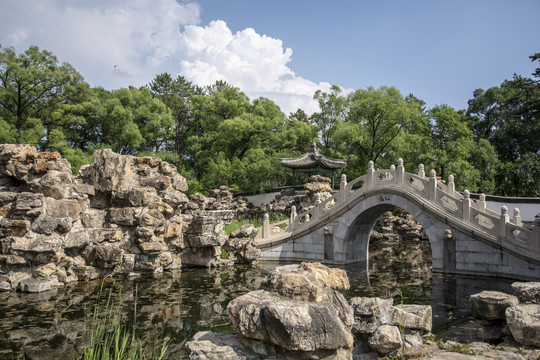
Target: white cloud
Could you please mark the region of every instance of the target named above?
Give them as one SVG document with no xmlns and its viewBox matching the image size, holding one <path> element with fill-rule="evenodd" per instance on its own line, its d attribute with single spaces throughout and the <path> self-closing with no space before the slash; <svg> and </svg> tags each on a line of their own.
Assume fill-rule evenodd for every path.
<svg viewBox="0 0 540 360">
<path fill-rule="evenodd" d="M 298 76 L 288 67 L 293 51 L 284 47 L 281 40 L 259 34 L 251 27 L 233 34 L 224 21 L 216 20 L 205 26 L 200 26 L 200 6 L 195 3 L 179 3 L 174 0 L 118 0 L 114 1 L 20 0 L 0 2 L 0 13 L 14 16 L 4 16 L 0 25 L 0 43 L 4 46 L 14 46 L 20 53 L 32 45 L 52 51 L 60 60 L 69 62 L 93 85 L 113 89 L 130 86 L 141 86 L 150 82 L 159 73 L 168 72 L 175 76 L 179 74 L 199 85 L 209 85 L 220 79 L 240 88 L 252 99 L 261 96 L 267 97 L 276 102 L 286 114 L 302 107 L 309 114 L 319 109 L 312 97 L 314 92 L 320 88 L 327 90 L 330 84 L 324 83 L 318 84 Z"/>
<path fill-rule="evenodd" d="M 21 0 L 0 3 L 0 12 L 4 14 L 21 14 L 21 16 L 6 16 L 0 24 L 0 42 L 4 46 L 13 46 L 19 51 L 23 51 L 31 45 L 52 51 L 60 60 L 70 62 L 91 84 L 112 88 L 131 85 L 140 86 L 152 79 L 161 69 L 171 63 L 178 54 L 180 26 L 199 23 L 200 7 L 196 4 L 180 4 L 173 0 L 154 1 L 148 0 L 92 1 Z"/>
<path fill-rule="evenodd" d="M 241 89 L 252 98 L 261 96 L 270 98 L 279 105 L 285 113 L 293 112 L 300 108 L 310 113 L 318 110 L 318 105 L 312 98 L 315 91 L 320 88 L 327 90 L 331 84 L 325 83 L 318 84 L 298 76 L 288 67 L 293 51 L 289 48 L 284 48 L 281 40 L 258 34 L 251 27 L 233 34 L 224 21 L 217 20 L 204 27 L 193 25 L 187 25 L 182 35 L 183 52 L 187 56 L 180 62 L 181 68 L 180 73 L 191 81 L 200 85 L 210 85 L 219 79 L 224 80 Z"/>
</svg>

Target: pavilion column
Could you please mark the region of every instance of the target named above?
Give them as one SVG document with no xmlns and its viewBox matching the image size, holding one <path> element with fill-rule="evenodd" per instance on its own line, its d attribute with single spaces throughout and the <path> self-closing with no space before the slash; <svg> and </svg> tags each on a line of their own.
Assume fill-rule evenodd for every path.
<svg viewBox="0 0 540 360">
<path fill-rule="evenodd" d="M 293 193 L 291 194 L 295 195 L 296 191 L 296 171 L 293 167 L 293 177 L 292 179 Z"/>
</svg>

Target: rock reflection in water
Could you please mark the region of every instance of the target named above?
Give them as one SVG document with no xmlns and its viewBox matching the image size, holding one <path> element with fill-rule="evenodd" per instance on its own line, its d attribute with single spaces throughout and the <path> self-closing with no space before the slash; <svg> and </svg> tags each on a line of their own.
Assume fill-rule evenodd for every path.
<svg viewBox="0 0 540 360">
<path fill-rule="evenodd" d="M 100 302 L 101 309 L 105 308 L 107 297 L 112 286 L 114 303 L 129 321 L 133 319 L 134 301 L 137 296 L 137 336 L 151 350 L 152 344 L 157 344 L 164 339 L 170 340 L 167 358 L 181 358 L 186 355 L 182 345 L 199 330 L 229 331 L 233 330 L 226 312 L 226 306 L 230 300 L 257 288 L 265 273 L 265 269 L 254 267 L 234 267 L 236 268 L 210 270 L 206 269 L 183 269 L 181 273 L 118 279 L 104 279 Z M 75 284 L 36 294 L 27 294 L 12 292 L 0 292 L 0 358 L 51 359 L 68 359 L 79 358 L 89 341 L 94 308 L 99 297 L 102 280 Z"/>
<path fill-rule="evenodd" d="M 239 266 L 221 269 L 183 269 L 180 273 L 104 280 L 100 306 L 104 308 L 111 286 L 113 290 L 115 304 L 120 305 L 120 312 L 132 320 L 135 296 L 137 300 L 137 335 L 149 349 L 164 339 L 168 339 L 170 343 L 166 358 L 178 359 L 187 357 L 183 344 L 192 338 L 197 331 L 208 330 L 219 332 L 230 332 L 234 331 L 226 311 L 227 304 L 233 299 L 258 287 L 263 277 L 279 263 L 264 263 L 258 266 Z M 36 294 L 9 292 L 0 292 L 0 359 L 63 359 L 79 358 L 89 341 L 93 312 L 100 292 L 101 280 L 78 283 Z M 347 299 L 358 296 L 394 297 L 394 303 L 431 304 L 433 309 L 433 332 L 445 331 L 452 328 L 452 322 L 469 314 L 468 297 L 483 290 L 496 290 L 511 293 L 511 280 L 433 274 L 431 279 L 419 284 L 414 278 L 388 281 L 384 273 L 367 273 L 365 263 L 344 266 L 351 284 L 351 289 L 343 293 Z"/>
</svg>

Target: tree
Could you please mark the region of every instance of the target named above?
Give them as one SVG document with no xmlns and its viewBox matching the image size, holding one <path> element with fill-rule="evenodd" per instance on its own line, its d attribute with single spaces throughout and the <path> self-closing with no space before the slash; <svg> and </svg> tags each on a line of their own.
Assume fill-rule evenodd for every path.
<svg viewBox="0 0 540 360">
<path fill-rule="evenodd" d="M 420 111 L 417 103 L 407 102 L 396 88 L 383 86 L 378 89 L 372 87 L 357 90 L 348 96 L 348 109 L 346 119 L 339 130 L 339 138 L 346 144 L 349 152 L 357 157 L 366 169 L 368 160 L 376 162 L 384 157 L 389 150 L 392 143 L 404 129 L 412 123 Z"/>
<path fill-rule="evenodd" d="M 432 137 L 433 145 L 432 160 L 430 167 L 435 169 L 440 177 L 446 180 L 449 175 L 454 175 L 456 180 L 456 187 L 462 190 L 467 189 L 471 191 L 476 191 L 477 187 L 476 182 L 481 174 L 477 171 L 469 161 L 469 156 L 475 145 L 472 131 L 468 126 L 463 115 L 454 110 L 453 108 L 447 105 L 438 105 L 427 111 L 432 127 Z"/>
<path fill-rule="evenodd" d="M 95 90 L 101 103 L 102 109 L 96 129 L 98 136 L 97 142 L 102 147 L 111 147 L 114 151 L 122 154 L 155 153 L 164 149 L 167 139 L 173 136 L 173 122 L 170 110 L 158 99 L 154 97 L 149 89 L 145 88 L 137 89 L 132 87 L 115 90 L 110 92 L 100 88 Z"/>
<path fill-rule="evenodd" d="M 293 113 L 291 112 L 289 116 L 289 120 L 292 121 L 298 121 L 302 122 L 309 123 L 309 117 L 305 111 L 301 109 L 297 109 L 297 111 Z"/>
<path fill-rule="evenodd" d="M 195 126 L 192 114 L 192 110 L 190 105 L 193 95 L 201 93 L 202 89 L 194 85 L 183 77 L 179 75 L 176 79 L 172 79 L 171 75 L 167 73 L 163 73 L 156 76 L 155 78 L 148 86 L 153 93 L 161 100 L 165 103 L 167 107 L 171 110 L 173 119 L 175 124 L 174 129 L 175 134 L 173 148 L 179 159 L 185 158 L 189 137 L 193 134 L 192 130 Z M 167 144 L 167 148 L 172 147 Z"/>
<path fill-rule="evenodd" d="M 333 85 L 328 93 L 317 90 L 313 97 L 319 104 L 320 112 L 311 115 L 310 120 L 319 130 L 319 137 L 321 141 L 321 145 L 328 151 L 331 147 L 332 138 L 336 126 L 344 120 L 346 108 L 346 98 L 339 94 L 343 91 L 338 85 Z"/>
<path fill-rule="evenodd" d="M 505 80 L 500 87 L 493 87 L 486 91 L 479 89 L 475 91 L 474 98 L 469 101 L 469 107 L 467 112 L 474 127 L 476 138 L 485 138 L 496 148 L 497 156 L 501 163 L 496 175 L 496 193 L 509 196 L 540 196 L 540 191 L 534 182 L 529 180 L 531 174 L 540 173 L 540 162 L 535 160 L 539 159 L 540 151 L 540 67 L 533 74 L 533 79 L 517 75 L 511 80 Z M 540 53 L 530 56 L 532 61 L 540 61 Z"/>
<path fill-rule="evenodd" d="M 66 104 L 71 101 L 70 97 L 76 93 L 74 89 L 84 85 L 82 76 L 66 63 L 59 65 L 56 57 L 51 53 L 45 50 L 41 51 L 36 46 L 32 46 L 22 54 L 17 55 L 13 48 L 0 48 L 0 127 L 3 131 L 3 141 L 18 143 L 30 143 L 46 151 L 49 147 L 49 135 L 53 129 L 61 130 L 57 123 L 57 119 L 53 114 L 62 104 Z"/>
</svg>

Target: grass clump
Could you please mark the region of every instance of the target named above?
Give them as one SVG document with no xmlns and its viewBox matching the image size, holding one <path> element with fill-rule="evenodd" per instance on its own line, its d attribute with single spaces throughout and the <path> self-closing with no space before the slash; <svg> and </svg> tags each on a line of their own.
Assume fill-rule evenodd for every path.
<svg viewBox="0 0 540 360">
<path fill-rule="evenodd" d="M 236 220 L 225 226 L 224 230 L 228 236 L 242 226 L 247 224 L 251 224 L 257 228 L 263 225 L 263 217 L 256 217 L 252 219 L 244 219 Z M 270 219 L 270 223 L 282 221 L 288 219 L 290 215 L 282 214 L 278 216 L 272 216 Z M 279 227 L 283 229 L 287 226 L 283 224 Z"/>
<path fill-rule="evenodd" d="M 103 282 L 98 297 L 98 302 L 94 309 L 92 324 L 90 344 L 85 350 L 82 359 L 87 360 L 162 360 L 168 348 L 168 342 L 164 340 L 161 345 L 152 350 L 150 357 L 147 357 L 147 349 L 139 339 L 136 334 L 137 294 L 137 287 L 135 295 L 132 326 L 128 326 L 128 322 L 125 315 L 121 313 L 119 304 L 114 304 L 112 295 L 114 286 L 111 287 L 104 309 L 99 304 L 103 288 Z"/>
</svg>

